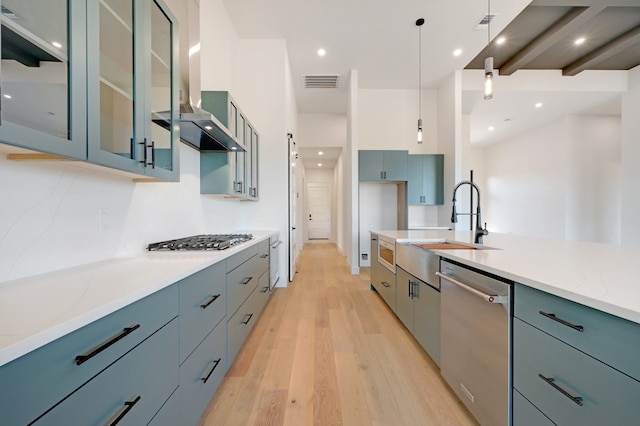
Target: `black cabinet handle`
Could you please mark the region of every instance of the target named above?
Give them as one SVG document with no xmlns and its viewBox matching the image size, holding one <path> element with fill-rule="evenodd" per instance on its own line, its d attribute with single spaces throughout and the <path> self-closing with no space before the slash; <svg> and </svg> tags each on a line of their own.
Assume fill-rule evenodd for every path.
<svg viewBox="0 0 640 426">
<path fill-rule="evenodd" d="M 142 396 L 137 396 L 136 398 L 131 401 L 126 401 L 123 406 L 124 408 L 120 414 L 111 422 L 109 426 L 114 426 L 118 424 L 140 400 Z"/>
<path fill-rule="evenodd" d="M 76 356 L 75 359 L 75 364 L 80 365 L 98 354 L 119 341 L 137 329 L 140 328 L 140 324 L 136 324 L 136 325 L 129 327 L 124 328 L 122 332 L 119 333 L 98 347 L 85 354 Z"/>
<path fill-rule="evenodd" d="M 384 287 L 389 288 L 392 286 L 386 282 L 382 281 L 384 282 L 381 282 L 381 283 Z"/>
<path fill-rule="evenodd" d="M 538 313 L 552 320 L 571 328 L 580 332 L 584 332 L 584 326 L 580 325 L 573 324 L 567 321 L 560 318 L 556 317 L 556 315 L 552 313 L 548 313 L 541 311 Z"/>
<path fill-rule="evenodd" d="M 555 383 L 555 379 L 551 378 L 548 378 L 543 375 L 539 373 L 538 376 L 539 377 L 555 389 L 568 398 L 578 405 L 583 406 L 583 401 L 581 397 L 577 397 L 570 394 Z"/>
<path fill-rule="evenodd" d="M 267 286 L 262 289 L 261 290 L 262 293 L 266 293 L 268 291 L 269 287 Z"/>
<path fill-rule="evenodd" d="M 203 309 L 205 309 L 209 306 L 216 300 L 220 297 L 220 294 L 215 294 L 217 295 L 213 295 L 208 301 L 203 304 L 202 304 L 199 306 Z"/>
<path fill-rule="evenodd" d="M 251 281 L 253 277 L 247 277 L 243 279 L 240 283 L 240 284 L 245 285 L 246 285 Z"/>
<path fill-rule="evenodd" d="M 202 383 L 206 383 L 212 374 L 219 364 L 221 360 L 221 358 L 219 358 L 214 361 L 213 366 L 206 376 L 201 378 Z"/>
<path fill-rule="evenodd" d="M 155 143 L 153 140 L 151 143 L 151 157 L 152 159 L 150 164 L 152 167 L 152 169 L 155 169 Z"/>
<path fill-rule="evenodd" d="M 247 321 L 242 321 L 241 323 L 245 325 L 247 325 L 251 319 L 253 315 L 253 313 L 249 314 L 248 315 L 248 316 L 246 320 Z"/>
<path fill-rule="evenodd" d="M 143 146 L 143 159 L 138 162 L 142 164 L 146 167 L 147 165 L 147 150 L 146 137 L 143 142 L 138 142 L 140 143 L 138 144 Z"/>
<path fill-rule="evenodd" d="M 262 259 L 263 257 L 263 259 L 268 257 L 268 254 L 264 254 L 260 256 Z"/>
</svg>

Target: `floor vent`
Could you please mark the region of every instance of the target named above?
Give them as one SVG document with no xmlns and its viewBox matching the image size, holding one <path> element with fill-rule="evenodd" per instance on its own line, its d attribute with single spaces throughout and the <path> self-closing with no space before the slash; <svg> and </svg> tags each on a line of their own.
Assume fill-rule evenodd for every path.
<svg viewBox="0 0 640 426">
<path fill-rule="evenodd" d="M 333 89 L 337 89 L 339 86 L 339 75 L 303 75 L 304 88 L 311 88 L 309 89 L 317 88 L 326 89 L 324 88 Z"/>
<path fill-rule="evenodd" d="M 488 25 L 492 22 L 497 15 L 496 13 L 488 13 L 490 14 L 486 14 L 483 16 L 475 27 L 476 30 L 482 30 L 487 29 Z"/>
</svg>

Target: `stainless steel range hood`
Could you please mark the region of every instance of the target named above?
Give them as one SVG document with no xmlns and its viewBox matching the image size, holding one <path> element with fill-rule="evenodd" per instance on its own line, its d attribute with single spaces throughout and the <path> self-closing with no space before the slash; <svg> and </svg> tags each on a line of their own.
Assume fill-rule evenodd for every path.
<svg viewBox="0 0 640 426">
<path fill-rule="evenodd" d="M 187 104 L 180 104 L 180 139 L 187 144 L 201 151 L 246 151 L 246 146 L 235 137 L 217 118 L 210 113 L 200 108 Z M 170 120 L 168 120 L 169 112 L 154 113 L 153 122 L 167 129 L 170 127 Z"/>
</svg>

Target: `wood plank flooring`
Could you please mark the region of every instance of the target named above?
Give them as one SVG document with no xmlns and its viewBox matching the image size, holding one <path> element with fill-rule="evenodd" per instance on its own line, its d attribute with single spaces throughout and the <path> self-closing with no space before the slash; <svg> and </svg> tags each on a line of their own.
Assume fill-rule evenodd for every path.
<svg viewBox="0 0 640 426">
<path fill-rule="evenodd" d="M 475 421 L 441 378 L 439 369 L 375 292 L 370 290 L 370 278 L 367 270 L 356 277 L 350 274 L 346 261 L 333 244 L 311 243 L 305 245 L 300 255 L 295 280 L 286 288 L 277 288 L 200 421 L 200 426 L 244 425 L 477 425 Z"/>
</svg>

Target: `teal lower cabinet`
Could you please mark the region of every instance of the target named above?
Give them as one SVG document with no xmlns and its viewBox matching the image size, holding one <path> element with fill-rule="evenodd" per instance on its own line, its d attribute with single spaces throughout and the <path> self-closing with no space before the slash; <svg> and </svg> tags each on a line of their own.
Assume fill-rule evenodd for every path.
<svg viewBox="0 0 640 426">
<path fill-rule="evenodd" d="M 144 425 L 150 422 L 178 386 L 178 323 L 177 319 L 172 321 L 67 398 L 42 417 L 36 424 L 57 426 L 61 425 L 74 426 L 111 424 L 128 425 Z"/>
<path fill-rule="evenodd" d="M 397 266 L 397 292 L 396 313 L 399 318 L 437 365 L 440 365 L 440 292 L 434 288 Z"/>
<path fill-rule="evenodd" d="M 227 334 L 228 338 L 227 347 L 227 354 L 229 361 L 229 365 L 235 358 L 255 324 L 264 306 L 264 298 L 259 290 L 255 289 L 252 293 L 229 320 L 227 323 Z"/>
<path fill-rule="evenodd" d="M 514 402 L 513 413 L 515 426 L 534 424 L 582 425 L 637 425 L 640 418 L 640 406 L 637 402 L 637 397 L 640 393 L 640 382 L 637 376 L 637 361 L 640 357 L 639 335 L 640 325 L 516 283 L 513 326 L 513 384 Z"/>
<path fill-rule="evenodd" d="M 149 426 L 173 426 L 181 424 L 180 395 L 180 388 L 177 388 L 154 417 L 149 424 Z"/>
<path fill-rule="evenodd" d="M 226 323 L 223 319 L 213 330 L 180 367 L 180 400 L 181 416 L 179 425 L 196 425 L 222 380 L 227 370 L 226 347 Z"/>
</svg>

